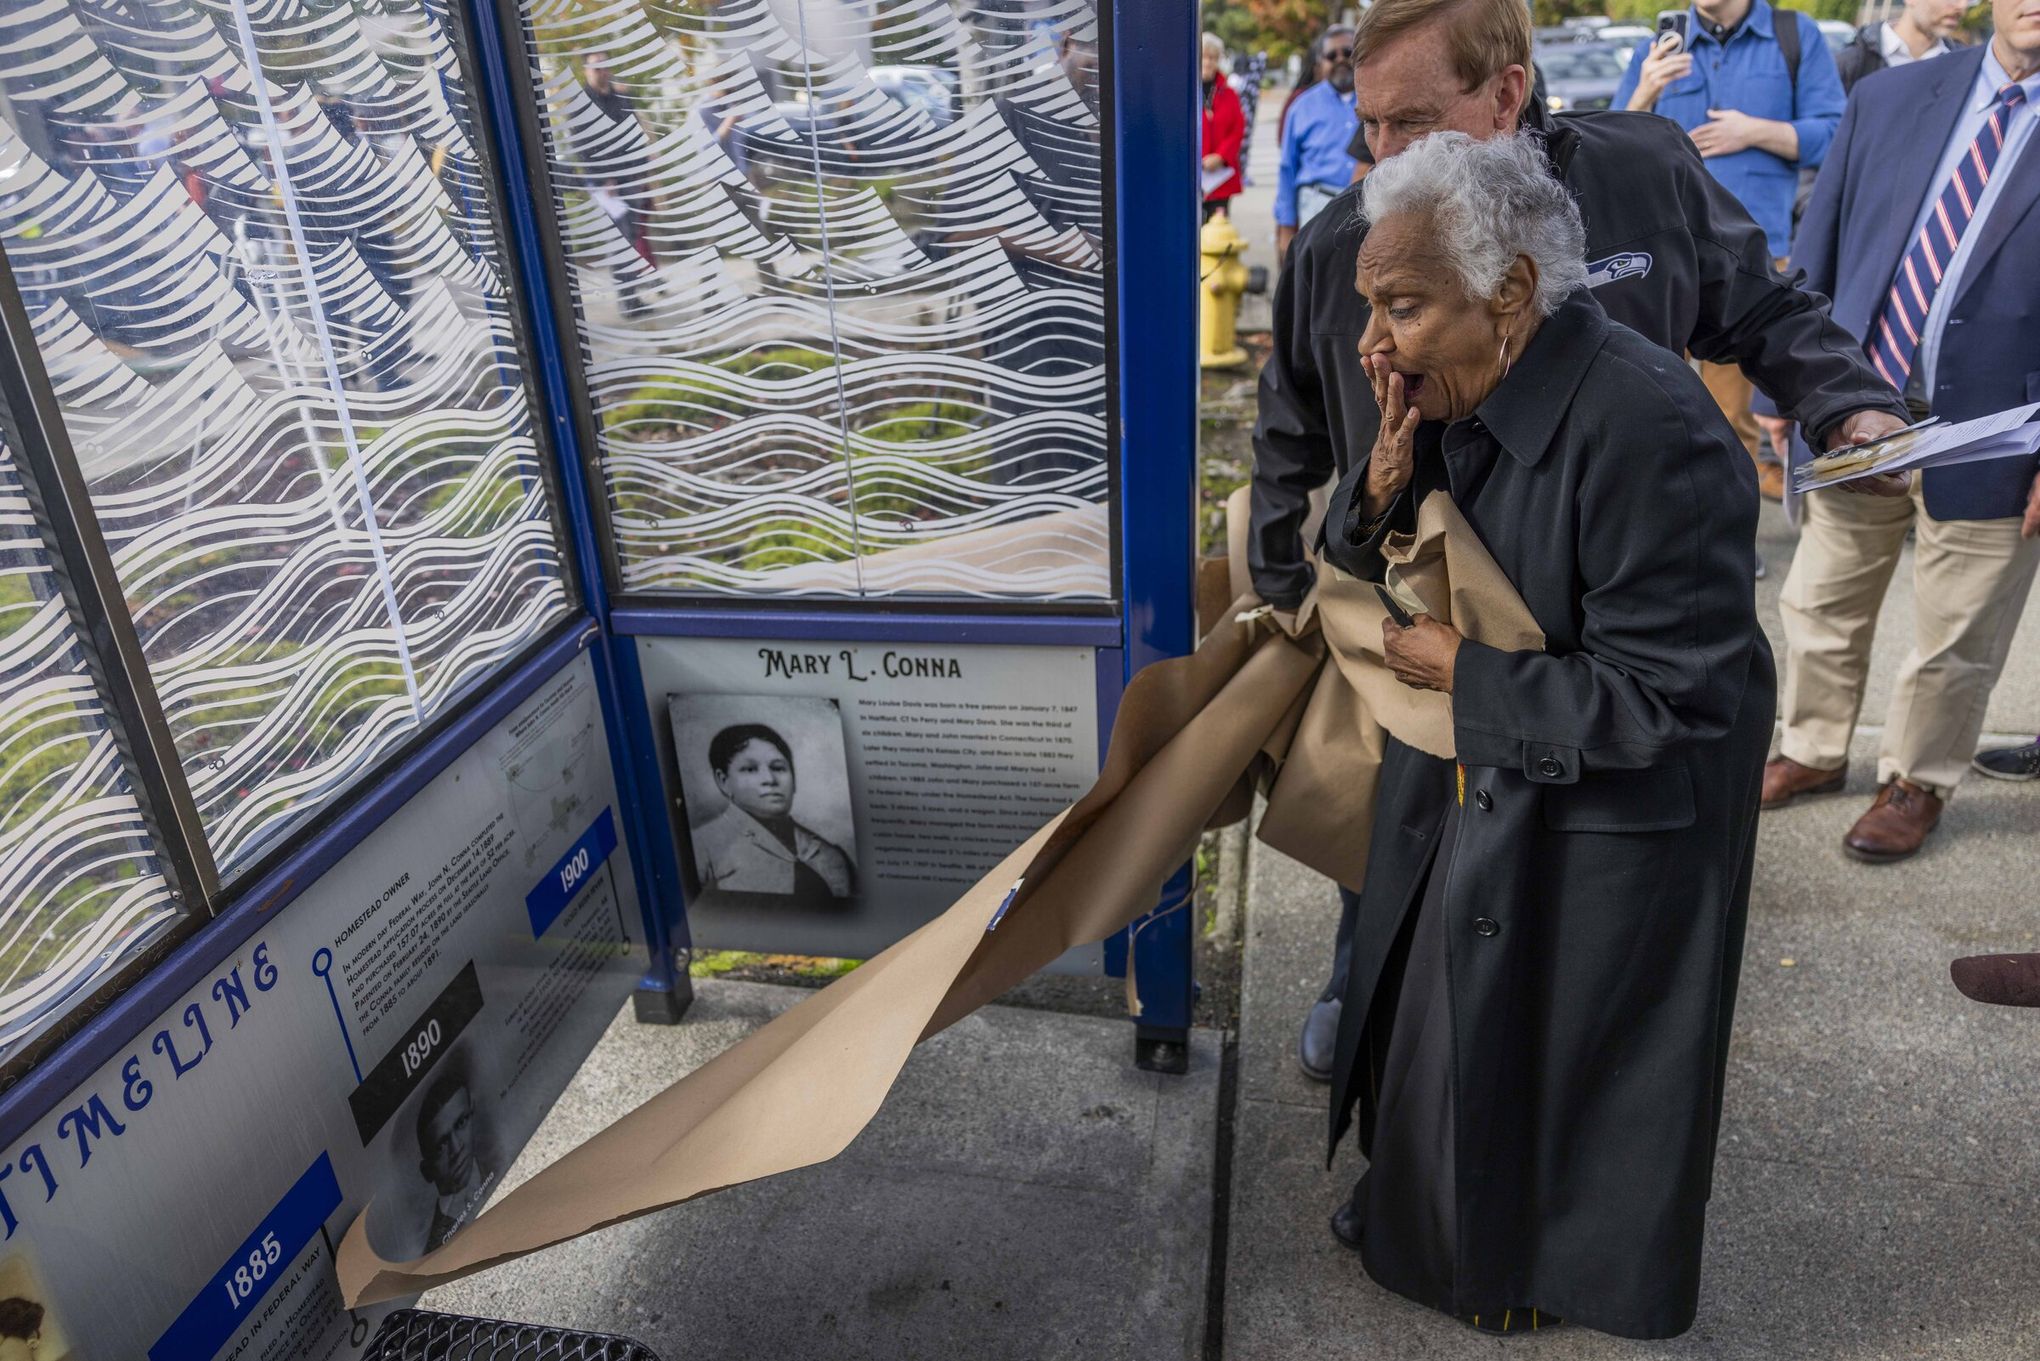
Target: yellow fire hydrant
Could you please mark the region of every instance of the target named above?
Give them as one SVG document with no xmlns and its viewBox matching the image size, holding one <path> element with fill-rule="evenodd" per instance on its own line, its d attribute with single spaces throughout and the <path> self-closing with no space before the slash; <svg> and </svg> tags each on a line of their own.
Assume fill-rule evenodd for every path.
<svg viewBox="0 0 2040 1361">
<path fill-rule="evenodd" d="M 1200 308 L 1200 367 L 1207 369 L 1235 368 L 1248 363 L 1249 355 L 1236 344 L 1235 325 L 1241 296 L 1248 290 L 1249 269 L 1240 261 L 1248 243 L 1236 232 L 1225 213 L 1219 211 L 1202 228 L 1200 242 L 1202 292 Z"/>
</svg>

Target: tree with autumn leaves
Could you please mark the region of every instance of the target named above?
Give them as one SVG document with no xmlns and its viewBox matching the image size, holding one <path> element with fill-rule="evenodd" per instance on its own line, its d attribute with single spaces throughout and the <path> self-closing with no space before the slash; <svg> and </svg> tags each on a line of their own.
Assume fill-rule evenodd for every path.
<svg viewBox="0 0 2040 1361">
<path fill-rule="evenodd" d="M 1291 54 L 1305 51 L 1313 39 L 1346 8 L 1344 4 L 1330 4 L 1323 0 L 1203 0 L 1204 30 L 1215 33 L 1225 44 L 1229 53 L 1267 51 L 1272 65 L 1280 65 Z"/>
</svg>

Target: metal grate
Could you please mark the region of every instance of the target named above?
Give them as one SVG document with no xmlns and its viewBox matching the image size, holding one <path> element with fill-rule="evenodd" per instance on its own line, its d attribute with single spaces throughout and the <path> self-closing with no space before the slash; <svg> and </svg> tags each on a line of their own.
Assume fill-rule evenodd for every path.
<svg viewBox="0 0 2040 1361">
<path fill-rule="evenodd" d="M 400 1310 L 390 1314 L 360 1361 L 661 1361 L 651 1350 L 628 1338 L 542 1326 L 414 1310 Z"/>
</svg>

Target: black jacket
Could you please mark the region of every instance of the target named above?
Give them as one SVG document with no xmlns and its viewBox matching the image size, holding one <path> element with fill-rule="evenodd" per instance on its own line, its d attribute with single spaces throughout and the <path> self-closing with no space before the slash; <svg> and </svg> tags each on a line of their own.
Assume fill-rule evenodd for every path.
<svg viewBox="0 0 2040 1361">
<path fill-rule="evenodd" d="M 1887 64 L 1881 52 L 1881 32 L 1884 22 L 1878 21 L 1859 28 L 1850 43 L 1835 54 L 1835 61 L 1844 92 L 1849 92 L 1862 77 L 1885 68 Z"/>
<path fill-rule="evenodd" d="M 1880 21 L 1861 26 L 1849 44 L 1836 53 L 1835 59 L 1844 92 L 1850 92 L 1863 77 L 1887 68 L 1888 64 L 1882 53 L 1881 35 L 1884 24 Z M 1950 39 L 1950 48 L 1959 48 L 1962 44 Z"/>
<path fill-rule="evenodd" d="M 1716 361 L 1740 363 L 1758 385 L 1820 438 L 1847 413 L 1871 406 L 1904 415 L 1905 407 L 1865 360 L 1857 341 L 1827 318 L 1825 299 L 1797 290 L 1773 271 L 1764 234 L 1706 169 L 1687 136 L 1675 123 L 1650 114 L 1606 110 L 1553 117 L 1534 103 L 1526 111 L 1524 125 L 1545 134 L 1551 167 L 1581 202 L 1594 294 L 1611 317 L 1669 349 Z M 1357 221 L 1358 186 L 1340 195 L 1297 234 L 1275 293 L 1273 351 L 1260 376 L 1249 557 L 1255 589 L 1267 603 L 1292 609 L 1312 583 L 1299 534 L 1310 494 L 1368 454 L 1379 418 L 1356 348 L 1369 316 L 1353 282 L 1364 225 Z"/>
<path fill-rule="evenodd" d="M 1502 652 L 1468 640 L 1457 657 L 1451 715 L 1465 783 L 1445 894 L 1453 1039 L 1456 1309 L 1465 1314 L 1532 1305 L 1601 1331 L 1637 1338 L 1670 1337 L 1691 1324 L 1754 851 L 1758 794 L 1773 723 L 1775 671 L 1753 602 L 1755 470 L 1699 378 L 1679 357 L 1608 321 L 1591 293 L 1576 294 L 1542 325 L 1504 382 L 1466 422 L 1422 426 L 1414 479 L 1380 533 L 1408 528 L 1412 505 L 1444 486 L 1546 634 L 1545 652 Z M 1385 754 L 1366 881 L 1356 909 L 1331 1112 L 1335 1141 L 1357 1101 L 1365 1147 L 1411 911 L 1456 793 L 1454 766 L 1390 739 Z M 1379 537 L 1353 544 L 1349 508 L 1366 459 L 1332 493 L 1326 556 L 1357 577 L 1380 580 Z M 1402 1263 L 1369 1261 L 1369 1272 L 1393 1289 Z"/>
</svg>

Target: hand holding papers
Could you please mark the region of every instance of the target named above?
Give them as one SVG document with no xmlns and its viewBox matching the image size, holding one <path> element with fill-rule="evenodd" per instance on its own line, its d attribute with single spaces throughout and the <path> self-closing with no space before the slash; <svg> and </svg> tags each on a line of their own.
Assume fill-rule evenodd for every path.
<svg viewBox="0 0 2040 1361">
<path fill-rule="evenodd" d="M 1201 198 L 1209 198 L 1213 192 L 1233 178 L 1235 172 L 1230 165 L 1222 165 L 1215 168 L 1204 168 L 1201 172 Z"/>
<path fill-rule="evenodd" d="M 1958 424 L 1945 424 L 1931 419 L 1863 445 L 1847 446 L 1816 457 L 1794 468 L 1794 490 L 1801 493 L 1839 485 L 1870 476 L 2010 457 L 2031 456 L 2040 450 L 2040 424 L 2031 424 L 2040 402 Z"/>
</svg>

